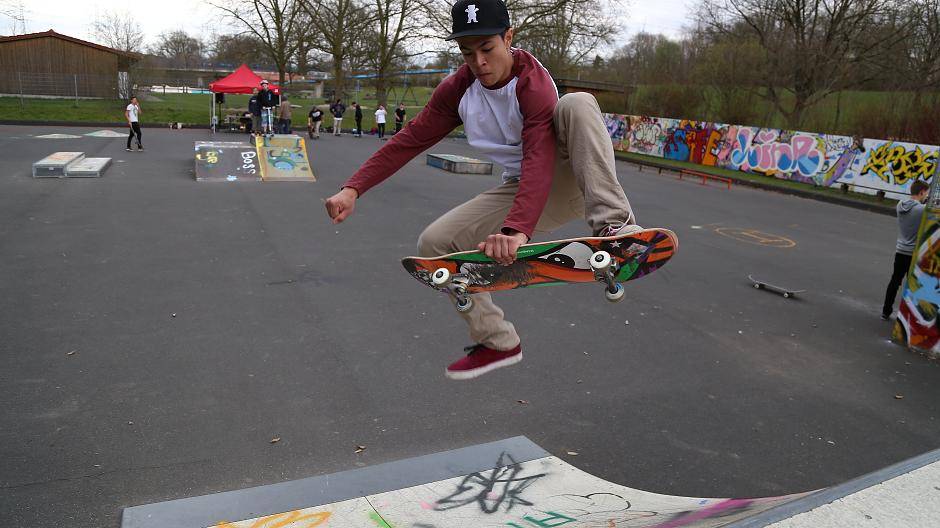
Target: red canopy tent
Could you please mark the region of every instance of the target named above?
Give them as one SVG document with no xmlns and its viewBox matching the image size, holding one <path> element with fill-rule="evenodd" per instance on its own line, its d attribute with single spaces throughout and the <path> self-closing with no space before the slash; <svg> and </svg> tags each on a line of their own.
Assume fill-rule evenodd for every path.
<svg viewBox="0 0 940 528">
<path fill-rule="evenodd" d="M 214 82 L 210 83 L 209 87 L 211 92 L 218 93 L 247 94 L 251 94 L 254 88 L 260 89 L 260 82 L 262 78 L 253 72 L 246 64 L 243 64 L 231 74 Z M 270 82 L 269 89 L 278 95 L 281 89 L 276 85 Z"/>
<path fill-rule="evenodd" d="M 221 112 L 221 102 L 218 101 L 215 94 L 221 93 L 238 94 L 250 94 L 256 89 L 260 89 L 260 83 L 262 78 L 253 72 L 246 64 L 242 64 L 231 74 L 208 85 L 212 94 L 212 103 L 210 117 L 210 129 L 215 132 L 218 121 L 216 109 L 216 105 L 218 102 Z M 280 94 L 280 87 L 274 84 L 269 82 L 269 89 L 276 94 Z"/>
</svg>

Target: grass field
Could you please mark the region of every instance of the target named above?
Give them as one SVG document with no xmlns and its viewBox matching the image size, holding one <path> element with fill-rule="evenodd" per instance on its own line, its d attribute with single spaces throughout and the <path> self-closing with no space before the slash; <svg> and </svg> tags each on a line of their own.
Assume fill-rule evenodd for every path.
<svg viewBox="0 0 940 528">
<path fill-rule="evenodd" d="M 36 99 L 12 97 L 0 97 L 0 120 L 21 121 L 119 122 L 123 122 L 126 102 L 117 100 Z M 142 112 L 141 123 L 163 123 L 179 122 L 189 125 L 209 125 L 211 96 L 204 94 L 155 94 L 143 93 L 139 96 Z M 315 99 L 292 95 L 289 100 L 295 105 L 292 121 L 295 127 L 305 128 L 307 114 L 314 104 L 327 108 L 328 102 L 324 99 Z M 409 119 L 414 117 L 427 102 L 433 89 L 416 86 L 405 101 Z M 363 111 L 363 128 L 367 130 L 375 125 L 374 113 L 377 105 L 374 91 L 361 91 Z M 223 110 L 223 117 L 227 112 L 236 115 L 247 111 L 249 95 L 227 95 Z M 344 121 L 345 127 L 353 126 L 351 100 L 345 100 L 348 108 Z M 388 109 L 387 128 L 394 128 L 393 107 Z"/>
</svg>

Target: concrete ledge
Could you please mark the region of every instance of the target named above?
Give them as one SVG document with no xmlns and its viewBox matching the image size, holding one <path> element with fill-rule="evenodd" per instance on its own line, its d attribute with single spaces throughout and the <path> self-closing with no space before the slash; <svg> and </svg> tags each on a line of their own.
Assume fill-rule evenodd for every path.
<svg viewBox="0 0 940 528">
<path fill-rule="evenodd" d="M 940 462 L 940 449 L 938 449 L 898 463 L 835 486 L 818 491 L 805 497 L 779 506 L 744 520 L 728 525 L 728 528 L 755 528 L 764 527 L 782 521 L 823 506 L 837 500 L 890 480 L 931 464 Z"/>
<path fill-rule="evenodd" d="M 769 183 L 756 182 L 748 179 L 722 175 L 721 177 L 727 177 L 736 184 L 815 200 L 869 211 L 894 217 L 896 214 L 895 207 L 891 205 L 884 205 L 856 200 L 847 197 L 833 196 L 812 191 L 774 185 Z M 616 152 L 616 160 L 639 166 L 654 167 L 661 171 L 665 170 L 680 173 L 683 169 L 679 167 L 666 166 L 665 164 L 649 163 L 644 163 L 633 158 L 624 157 Z"/>
<path fill-rule="evenodd" d="M 322 476 L 245 489 L 133 507 L 124 509 L 121 528 L 203 528 L 213 525 L 221 519 L 246 519 L 337 502 L 429 483 L 492 469 L 494 461 L 507 452 L 517 462 L 524 462 L 550 456 L 547 452 L 526 438 L 519 436 L 504 440 Z"/>
</svg>

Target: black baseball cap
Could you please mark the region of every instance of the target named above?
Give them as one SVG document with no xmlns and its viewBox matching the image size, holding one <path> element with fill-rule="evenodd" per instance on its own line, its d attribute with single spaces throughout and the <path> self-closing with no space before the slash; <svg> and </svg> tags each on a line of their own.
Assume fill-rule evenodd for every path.
<svg viewBox="0 0 940 528">
<path fill-rule="evenodd" d="M 459 0 L 452 6 L 452 33 L 444 40 L 451 40 L 468 36 L 481 36 L 499 34 L 511 27 L 508 11 L 503 0 Z"/>
</svg>

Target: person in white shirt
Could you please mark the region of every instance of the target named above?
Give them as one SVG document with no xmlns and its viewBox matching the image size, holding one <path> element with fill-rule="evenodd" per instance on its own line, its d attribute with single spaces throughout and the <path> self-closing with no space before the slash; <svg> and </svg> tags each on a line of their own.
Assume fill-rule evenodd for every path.
<svg viewBox="0 0 940 528">
<path fill-rule="evenodd" d="M 142 145 L 140 124 L 139 123 L 139 118 L 141 111 L 137 97 L 135 96 L 131 98 L 131 99 L 125 110 L 125 116 L 130 128 L 130 132 L 127 140 L 126 149 L 127 151 L 131 151 L 131 143 L 132 139 L 136 134 L 136 138 L 138 150 L 143 151 L 144 149 Z"/>
<path fill-rule="evenodd" d="M 380 104 L 375 112 L 375 118 L 378 130 L 379 139 L 384 139 L 385 126 L 386 122 L 386 117 L 387 113 L 384 105 Z"/>
</svg>

